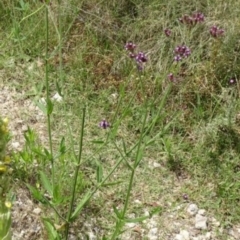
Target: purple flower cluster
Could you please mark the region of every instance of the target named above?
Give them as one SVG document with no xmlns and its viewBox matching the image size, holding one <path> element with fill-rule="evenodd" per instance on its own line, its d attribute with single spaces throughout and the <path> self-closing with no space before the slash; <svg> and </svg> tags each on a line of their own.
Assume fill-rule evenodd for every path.
<svg viewBox="0 0 240 240">
<path fill-rule="evenodd" d="M 133 53 L 136 47 L 136 45 L 134 43 L 130 42 L 129 42 L 125 44 L 125 49 L 131 52 L 132 53 Z"/>
<path fill-rule="evenodd" d="M 200 12 L 196 13 L 193 13 L 191 16 L 185 15 L 181 18 L 179 20 L 180 22 L 185 24 L 192 25 L 203 22 L 205 17 L 204 18 L 204 14 Z"/>
<path fill-rule="evenodd" d="M 147 63 L 147 58 L 145 54 L 146 53 L 141 52 L 135 53 L 136 45 L 134 43 L 130 42 L 129 42 L 125 44 L 125 48 L 128 52 L 129 50 L 129 57 L 133 59 L 135 59 L 137 66 L 138 70 L 143 70 L 143 66 L 146 61 Z"/>
<path fill-rule="evenodd" d="M 224 30 L 222 29 L 221 29 L 215 25 L 210 28 L 210 33 L 212 36 L 212 37 L 216 38 L 223 35 L 224 34 Z"/>
<path fill-rule="evenodd" d="M 174 51 L 175 55 L 174 58 L 175 62 L 176 60 L 177 62 L 182 60 L 182 58 L 187 58 L 191 53 L 191 52 L 190 48 L 184 45 L 180 46 L 177 46 Z"/>
<path fill-rule="evenodd" d="M 104 128 L 102 129 L 106 129 L 111 126 L 110 125 L 106 120 L 103 120 L 99 123 L 99 127 Z"/>
<path fill-rule="evenodd" d="M 170 37 L 171 33 L 172 33 L 170 29 L 165 29 L 164 32 L 167 37 Z"/>
</svg>

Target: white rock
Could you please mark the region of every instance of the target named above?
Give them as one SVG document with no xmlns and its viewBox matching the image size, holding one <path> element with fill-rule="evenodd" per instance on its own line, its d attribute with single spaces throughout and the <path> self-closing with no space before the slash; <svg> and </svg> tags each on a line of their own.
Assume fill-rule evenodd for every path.
<svg viewBox="0 0 240 240">
<path fill-rule="evenodd" d="M 175 240 L 184 240 L 182 235 L 178 234 L 177 234 L 174 239 Z"/>
<path fill-rule="evenodd" d="M 52 97 L 52 100 L 54 100 L 58 102 L 61 102 L 63 98 L 62 99 L 62 95 L 61 97 L 58 92 Z"/>
<path fill-rule="evenodd" d="M 33 214 L 34 213 L 38 215 L 40 214 L 42 210 L 40 208 L 36 208 L 33 210 Z"/>
<path fill-rule="evenodd" d="M 187 209 L 187 212 L 192 216 L 196 215 L 198 211 L 198 208 L 196 204 L 190 204 Z"/>
<path fill-rule="evenodd" d="M 158 234 L 158 228 L 154 228 L 150 229 L 150 230 L 148 234 L 148 239 L 151 240 L 158 240 L 159 239 Z"/>
<path fill-rule="evenodd" d="M 203 216 L 199 214 L 197 214 L 195 218 L 195 228 L 198 229 L 207 229 L 207 217 Z"/>
<path fill-rule="evenodd" d="M 207 232 L 205 235 L 205 239 L 207 240 L 211 240 L 211 236 L 212 238 L 211 233 L 212 232 Z"/>
<path fill-rule="evenodd" d="M 180 233 L 180 234 L 183 238 L 183 240 L 190 240 L 190 236 L 189 232 L 185 230 L 181 230 Z"/>
<path fill-rule="evenodd" d="M 143 203 L 139 200 L 137 199 L 133 201 L 137 204 L 141 204 Z"/>
<path fill-rule="evenodd" d="M 217 227 L 221 226 L 220 225 L 220 222 L 218 221 L 214 218 L 211 219 L 212 225 L 213 225 Z"/>
<path fill-rule="evenodd" d="M 132 228 L 136 226 L 136 223 L 126 223 L 126 227 L 128 228 Z"/>
<path fill-rule="evenodd" d="M 199 209 L 198 214 L 204 216 L 206 212 L 206 210 L 204 209 Z"/>
<path fill-rule="evenodd" d="M 97 238 L 92 232 L 88 232 L 88 236 L 90 240 L 96 240 Z"/>
<path fill-rule="evenodd" d="M 156 162 L 153 162 L 153 168 L 160 168 L 161 166 L 161 164 Z"/>
<path fill-rule="evenodd" d="M 20 143 L 18 142 L 14 142 L 13 141 L 12 146 L 14 149 L 18 149 L 20 147 Z"/>
<path fill-rule="evenodd" d="M 46 106 L 46 104 L 47 104 L 45 99 L 43 97 L 39 99 L 39 103 Z"/>
</svg>

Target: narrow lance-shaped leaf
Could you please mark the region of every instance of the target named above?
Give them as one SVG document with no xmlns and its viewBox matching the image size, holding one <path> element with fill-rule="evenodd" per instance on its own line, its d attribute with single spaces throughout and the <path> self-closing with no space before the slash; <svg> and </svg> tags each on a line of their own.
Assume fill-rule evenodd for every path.
<svg viewBox="0 0 240 240">
<path fill-rule="evenodd" d="M 53 189 L 51 184 L 44 172 L 42 172 L 41 170 L 40 175 L 41 182 L 44 188 L 52 198 L 53 196 Z"/>
<path fill-rule="evenodd" d="M 97 181 L 99 184 L 102 180 L 103 174 L 103 169 L 101 164 L 99 163 L 97 167 Z"/>
<path fill-rule="evenodd" d="M 91 198 L 92 196 L 92 192 L 89 190 L 84 196 L 83 198 L 77 206 L 75 210 L 71 216 L 70 221 L 72 221 L 78 216 L 85 205 Z"/>
</svg>

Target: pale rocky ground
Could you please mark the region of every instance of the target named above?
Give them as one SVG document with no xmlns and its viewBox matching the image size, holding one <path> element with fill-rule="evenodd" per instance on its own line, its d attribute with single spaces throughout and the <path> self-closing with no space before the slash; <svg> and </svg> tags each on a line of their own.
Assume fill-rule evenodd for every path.
<svg viewBox="0 0 240 240">
<path fill-rule="evenodd" d="M 165 208 L 163 214 L 154 216 L 150 219 L 146 220 L 142 223 L 130 223 L 126 225 L 126 230 L 121 237 L 122 240 L 144 239 L 155 240 L 216 240 L 220 239 L 233 240 L 240 240 L 240 224 L 230 229 L 223 229 L 222 223 L 217 221 L 214 217 L 210 215 L 203 209 L 199 209 L 196 204 L 187 200 L 176 208 L 171 207 L 171 203 L 169 203 L 169 210 Z M 42 141 L 45 141 L 44 136 L 46 136 L 46 125 L 43 113 L 38 109 L 30 98 L 25 98 L 24 93 L 0 85 L 1 86 L 0 103 L 0 112 L 3 117 L 9 117 L 9 127 L 13 136 L 10 145 L 10 149 L 14 151 L 19 151 L 24 144 L 24 139 L 23 134 L 27 129 L 28 126 L 37 131 Z M 20 186 L 15 190 L 16 198 L 12 210 L 12 218 L 13 222 L 12 226 L 13 240 L 43 240 L 47 239 L 41 219 L 44 214 L 42 207 L 33 201 L 29 193 L 25 187 Z M 91 219 L 91 221 L 83 223 L 81 227 L 76 226 L 77 231 L 71 234 L 70 239 L 88 239 L 81 234 L 88 234 L 89 239 L 95 240 L 99 239 L 99 233 L 96 224 L 96 219 Z M 146 209 L 145 214 L 148 215 L 149 213 Z M 221 235 L 227 236 L 222 239 Z"/>
</svg>

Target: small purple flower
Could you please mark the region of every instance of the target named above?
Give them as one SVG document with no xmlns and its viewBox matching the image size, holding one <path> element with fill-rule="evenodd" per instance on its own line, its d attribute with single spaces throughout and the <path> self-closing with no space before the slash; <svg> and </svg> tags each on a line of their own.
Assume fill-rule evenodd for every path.
<svg viewBox="0 0 240 240">
<path fill-rule="evenodd" d="M 175 80 L 175 78 L 173 74 L 173 73 L 171 73 L 168 75 L 168 79 L 172 82 L 176 81 Z"/>
<path fill-rule="evenodd" d="M 111 126 L 110 125 L 106 120 L 103 120 L 99 123 L 99 127 L 104 128 L 102 129 L 106 129 Z"/>
<path fill-rule="evenodd" d="M 125 45 L 125 49 L 131 52 L 133 52 L 135 50 L 136 46 L 135 44 L 130 41 L 131 42 L 127 42 Z"/>
<path fill-rule="evenodd" d="M 229 81 L 229 84 L 232 85 L 236 83 L 236 79 L 231 78 Z"/>
<path fill-rule="evenodd" d="M 147 62 L 147 58 L 145 54 L 143 52 L 139 52 L 136 56 L 136 58 L 135 56 L 136 61 L 140 63 Z"/>
<path fill-rule="evenodd" d="M 127 44 L 126 42 L 125 49 L 129 51 L 129 57 L 135 60 L 135 61 L 137 65 L 138 70 L 141 71 L 143 70 L 144 64 L 146 61 L 147 63 L 147 58 L 145 54 L 142 52 L 138 52 L 136 55 L 135 51 L 136 45 L 134 43 L 130 42 L 128 42 Z"/>
<path fill-rule="evenodd" d="M 185 15 L 179 19 L 180 22 L 184 24 L 186 24 L 193 25 L 204 21 L 205 18 L 203 13 L 199 12 L 195 13 L 194 12 L 191 16 Z"/>
<path fill-rule="evenodd" d="M 188 200 L 189 197 L 188 196 L 185 192 L 182 196 L 184 200 Z"/>
<path fill-rule="evenodd" d="M 171 30 L 169 29 L 165 29 L 164 32 L 167 37 L 170 37 L 171 33 Z"/>
<path fill-rule="evenodd" d="M 203 13 L 199 12 L 195 13 L 192 15 L 192 16 L 195 22 L 196 23 L 203 22 L 205 18 Z"/>
<path fill-rule="evenodd" d="M 180 55 L 176 55 L 175 57 L 174 55 L 174 61 L 178 62 L 182 60 L 181 56 Z"/>
<path fill-rule="evenodd" d="M 216 38 L 223 35 L 224 31 L 225 30 L 221 29 L 215 25 L 210 28 L 210 33 L 212 36 L 212 37 Z"/>
<path fill-rule="evenodd" d="M 187 58 L 191 53 L 191 52 L 190 48 L 184 45 L 180 46 L 177 46 L 174 51 L 175 55 L 176 54 L 174 58 L 174 61 L 181 61 L 183 57 L 184 58 Z"/>
</svg>

